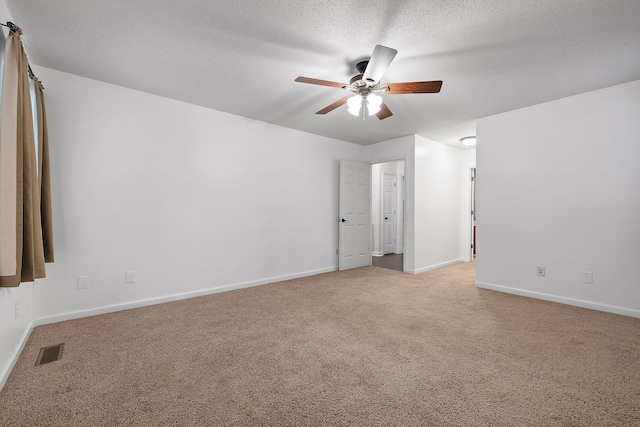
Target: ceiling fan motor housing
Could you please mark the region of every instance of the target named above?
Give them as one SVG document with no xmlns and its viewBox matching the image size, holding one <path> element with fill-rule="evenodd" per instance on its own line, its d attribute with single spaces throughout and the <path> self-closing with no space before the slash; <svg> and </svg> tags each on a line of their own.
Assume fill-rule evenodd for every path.
<svg viewBox="0 0 640 427">
<path fill-rule="evenodd" d="M 364 74 L 365 71 L 369 62 L 369 60 L 365 60 L 357 63 L 356 66 L 357 71 L 361 74 Z"/>
<path fill-rule="evenodd" d="M 365 72 L 370 61 L 369 60 L 366 60 L 359 62 L 355 65 L 357 70 L 360 74 L 357 76 L 353 78 L 351 83 L 353 84 L 356 77 L 360 80 L 365 84 L 371 85 L 376 83 L 373 79 L 369 78 L 364 78 L 363 76 Z"/>
</svg>

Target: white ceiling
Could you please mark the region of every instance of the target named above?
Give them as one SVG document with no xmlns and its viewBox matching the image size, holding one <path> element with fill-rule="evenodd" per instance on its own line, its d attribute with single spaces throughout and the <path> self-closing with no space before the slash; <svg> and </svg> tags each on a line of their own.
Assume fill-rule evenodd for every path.
<svg viewBox="0 0 640 427">
<path fill-rule="evenodd" d="M 474 134 L 477 118 L 617 84 L 640 79 L 640 0 L 339 0 L 4 0 L 14 22 L 24 30 L 23 38 L 31 64 L 38 65 L 291 128 L 365 145 L 409 134 L 417 134 L 461 148 L 459 138 Z M 313 113 L 348 94 L 338 89 L 293 82 L 297 75 L 347 83 L 356 72 L 353 64 L 368 57 L 377 43 L 399 50 L 382 82 L 444 80 L 440 94 L 385 95 L 385 102 L 395 115 L 380 122 L 375 116 L 364 121 L 347 113 L 345 105 L 324 116 Z"/>
</svg>

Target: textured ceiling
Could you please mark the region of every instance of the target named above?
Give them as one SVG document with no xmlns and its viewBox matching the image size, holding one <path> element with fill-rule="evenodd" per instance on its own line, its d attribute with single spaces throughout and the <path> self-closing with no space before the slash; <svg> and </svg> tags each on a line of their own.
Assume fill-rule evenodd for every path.
<svg viewBox="0 0 640 427">
<path fill-rule="evenodd" d="M 617 84 L 640 79 L 640 0 L 417 0 L 413 1 L 383 0 L 229 0 L 225 1 L 185 0 L 4 0 L 14 22 L 22 28 L 30 63 L 291 128 L 365 145 L 409 134 L 417 134 L 461 148 L 458 138 L 474 134 L 477 118 Z M 382 121 L 374 117 L 363 121 L 347 113 L 345 105 L 324 116 L 313 113 L 348 94 L 343 90 L 293 82 L 297 75 L 347 83 L 356 72 L 353 64 L 368 57 L 377 43 L 399 50 L 382 82 L 444 80 L 440 94 L 385 95 L 385 102 L 395 115 Z"/>
</svg>

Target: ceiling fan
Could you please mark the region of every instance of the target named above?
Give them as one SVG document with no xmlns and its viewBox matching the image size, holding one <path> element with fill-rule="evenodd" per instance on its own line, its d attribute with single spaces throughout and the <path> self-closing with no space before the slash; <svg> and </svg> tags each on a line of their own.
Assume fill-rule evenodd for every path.
<svg viewBox="0 0 640 427">
<path fill-rule="evenodd" d="M 356 67 L 358 74 L 351 79 L 349 84 L 345 84 L 305 77 L 298 77 L 294 81 L 305 83 L 344 89 L 353 93 L 316 112 L 316 114 L 325 114 L 341 106 L 346 103 L 351 114 L 364 117 L 375 114 L 381 120 L 394 115 L 382 100 L 380 94 L 390 95 L 397 94 L 436 93 L 440 91 L 443 81 L 434 81 L 391 83 L 381 83 L 380 80 L 384 74 L 397 53 L 397 50 L 377 44 L 369 60 L 359 62 Z"/>
</svg>

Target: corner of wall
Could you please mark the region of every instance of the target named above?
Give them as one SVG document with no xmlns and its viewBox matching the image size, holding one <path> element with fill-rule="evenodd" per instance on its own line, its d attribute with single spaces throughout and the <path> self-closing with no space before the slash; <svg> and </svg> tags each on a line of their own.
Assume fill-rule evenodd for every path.
<svg viewBox="0 0 640 427">
<path fill-rule="evenodd" d="M 478 119 L 477 175 L 478 249 L 477 281 L 486 288 L 627 315 L 640 312 L 640 295 L 637 290 L 640 271 L 637 256 L 640 245 L 637 238 L 640 198 L 637 185 L 640 180 L 638 135 L 640 131 L 640 80 L 639 80 Z M 545 266 L 546 273 L 543 277 L 536 274 L 536 266 Z"/>
<path fill-rule="evenodd" d="M 20 287 L 14 288 L 0 288 L 0 390 L 9 376 L 29 336 L 33 326 L 33 283 L 23 283 Z"/>
</svg>

